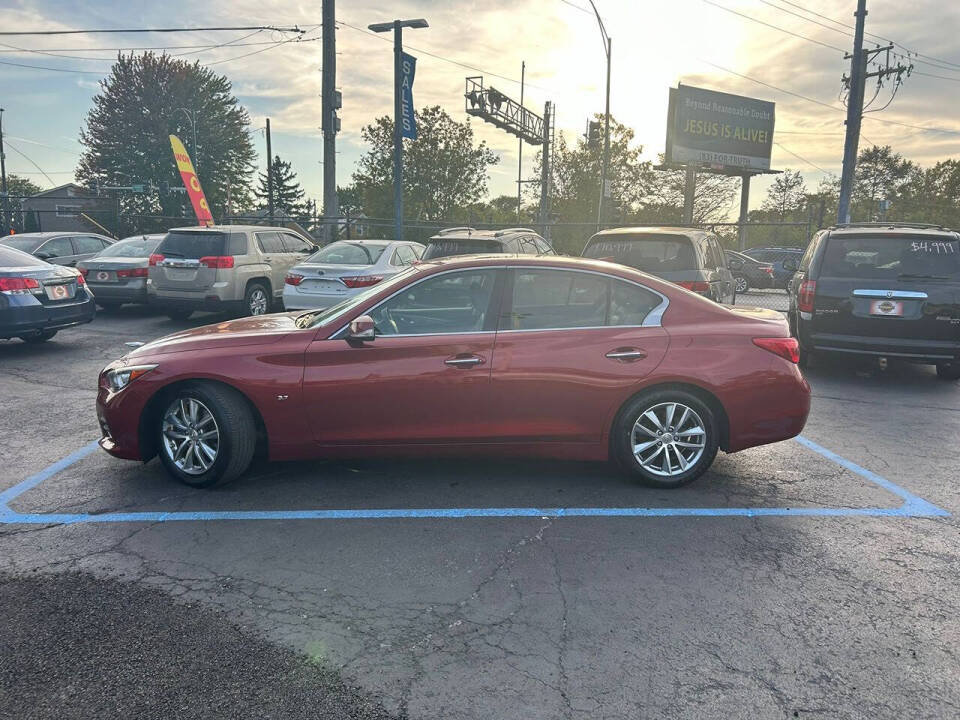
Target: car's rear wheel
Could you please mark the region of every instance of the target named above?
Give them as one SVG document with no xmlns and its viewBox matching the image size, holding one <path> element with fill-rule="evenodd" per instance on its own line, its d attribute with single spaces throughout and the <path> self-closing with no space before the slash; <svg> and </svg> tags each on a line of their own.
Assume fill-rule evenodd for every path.
<svg viewBox="0 0 960 720">
<path fill-rule="evenodd" d="M 960 363 L 941 363 L 936 366 L 937 375 L 940 379 L 953 381 L 960 379 Z"/>
<path fill-rule="evenodd" d="M 642 394 L 630 402 L 619 415 L 614 428 L 613 451 L 619 464 L 632 475 L 648 486 L 661 488 L 676 488 L 695 480 L 709 468 L 715 458 L 719 445 L 719 430 L 713 411 L 696 395 L 682 389 L 662 389 Z"/>
<path fill-rule="evenodd" d="M 262 284 L 256 283 L 251 283 L 246 290 L 244 302 L 246 314 L 250 316 L 262 315 L 270 312 L 270 298 L 268 290 Z"/>
<path fill-rule="evenodd" d="M 735 279 L 735 285 L 736 293 L 740 294 L 744 293 L 748 291 L 750 286 L 746 278 L 742 276 L 737 276 Z"/>
<path fill-rule="evenodd" d="M 256 444 L 256 430 L 253 415 L 245 399 L 234 390 L 217 385 L 206 384 L 186 387 L 178 391 L 168 402 L 157 425 L 159 453 L 163 463 L 169 473 L 189 486 L 203 488 L 234 479 L 248 468 L 253 457 Z"/>
<path fill-rule="evenodd" d="M 166 314 L 171 320 L 182 321 L 189 319 L 193 313 L 193 310 L 181 309 L 166 310 Z"/>
<path fill-rule="evenodd" d="M 47 330 L 32 334 L 20 336 L 24 342 L 33 344 L 47 341 L 53 338 L 57 334 L 58 330 Z"/>
</svg>

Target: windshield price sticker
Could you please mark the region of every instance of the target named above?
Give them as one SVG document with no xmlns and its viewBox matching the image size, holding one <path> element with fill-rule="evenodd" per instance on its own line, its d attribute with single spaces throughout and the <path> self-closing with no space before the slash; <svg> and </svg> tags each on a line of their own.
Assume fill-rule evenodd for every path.
<svg viewBox="0 0 960 720">
<path fill-rule="evenodd" d="M 911 244 L 911 250 L 915 253 L 924 253 L 941 255 L 956 254 L 960 251 L 960 241 L 930 241 L 924 240 L 922 241 L 913 241 Z"/>
</svg>

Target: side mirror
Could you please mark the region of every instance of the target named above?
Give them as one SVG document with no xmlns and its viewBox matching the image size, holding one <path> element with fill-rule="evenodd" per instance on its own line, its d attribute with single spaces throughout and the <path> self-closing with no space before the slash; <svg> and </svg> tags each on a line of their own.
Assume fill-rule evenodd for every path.
<svg viewBox="0 0 960 720">
<path fill-rule="evenodd" d="M 318 251 L 319 247 L 315 245 L 311 245 L 299 251 L 303 254 L 312 254 Z"/>
<path fill-rule="evenodd" d="M 784 270 L 787 271 L 794 272 L 798 270 L 798 261 L 794 258 L 788 258 L 783 261 L 782 265 Z"/>
<path fill-rule="evenodd" d="M 34 253 L 35 257 L 45 261 L 50 259 L 54 257 L 53 253 L 45 251 L 39 251 Z"/>
<path fill-rule="evenodd" d="M 375 324 L 373 318 L 368 315 L 362 315 L 350 322 L 347 337 L 348 340 L 371 341 L 375 340 Z"/>
</svg>

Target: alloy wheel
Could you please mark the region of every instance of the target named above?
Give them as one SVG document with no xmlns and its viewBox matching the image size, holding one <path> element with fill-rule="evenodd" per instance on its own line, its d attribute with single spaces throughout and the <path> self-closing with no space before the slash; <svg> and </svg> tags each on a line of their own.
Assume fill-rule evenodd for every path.
<svg viewBox="0 0 960 720">
<path fill-rule="evenodd" d="M 216 461 L 220 448 L 220 435 L 219 428 L 213 415 L 206 405 L 191 396 L 175 400 L 167 409 L 162 419 L 162 434 L 164 450 L 172 463 L 180 470 L 189 475 L 200 475 L 208 471 Z"/>
<path fill-rule="evenodd" d="M 640 414 L 633 427 L 630 438 L 633 455 L 639 464 L 650 473 L 661 476 L 672 477 L 684 473 L 697 463 L 705 452 L 707 436 L 704 422 L 695 410 L 684 404 L 675 402 L 666 402 L 655 405 Z"/>
<path fill-rule="evenodd" d="M 248 308 L 251 315 L 261 315 L 267 313 L 268 300 L 265 291 L 259 288 L 255 288 L 250 295 Z"/>
<path fill-rule="evenodd" d="M 736 289 L 737 293 L 742 293 L 746 292 L 748 285 L 746 279 L 738 276 L 735 280 L 736 284 Z"/>
</svg>

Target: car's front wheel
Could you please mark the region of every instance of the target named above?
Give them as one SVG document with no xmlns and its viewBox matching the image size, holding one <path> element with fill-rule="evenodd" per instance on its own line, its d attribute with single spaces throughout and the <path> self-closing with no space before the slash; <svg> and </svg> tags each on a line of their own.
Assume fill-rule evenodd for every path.
<svg viewBox="0 0 960 720">
<path fill-rule="evenodd" d="M 246 401 L 237 391 L 220 385 L 198 384 L 179 389 L 167 402 L 157 425 L 159 454 L 164 465 L 170 474 L 191 487 L 203 488 L 234 479 L 245 471 L 253 458 L 256 442 L 256 430 L 253 415 Z"/>
<path fill-rule="evenodd" d="M 258 283 L 252 283 L 246 290 L 244 302 L 246 314 L 250 316 L 262 315 L 270 312 L 270 297 L 267 288 Z"/>
<path fill-rule="evenodd" d="M 953 381 L 960 379 L 960 363 L 939 363 L 936 367 L 937 374 L 940 379 Z"/>
<path fill-rule="evenodd" d="M 21 338 L 24 342 L 33 344 L 47 341 L 51 339 L 57 334 L 58 330 L 44 330 L 33 334 L 21 336 Z"/>
<path fill-rule="evenodd" d="M 613 451 L 619 464 L 646 485 L 659 488 L 676 488 L 695 480 L 709 468 L 715 458 L 719 445 L 719 433 L 717 421 L 711 408 L 694 394 L 680 389 L 662 389 L 642 394 L 630 402 L 620 414 L 614 428 Z"/>
<path fill-rule="evenodd" d="M 747 292 L 749 289 L 749 284 L 746 278 L 742 276 L 737 276 L 735 279 L 735 288 L 737 293 L 740 294 Z"/>
</svg>

